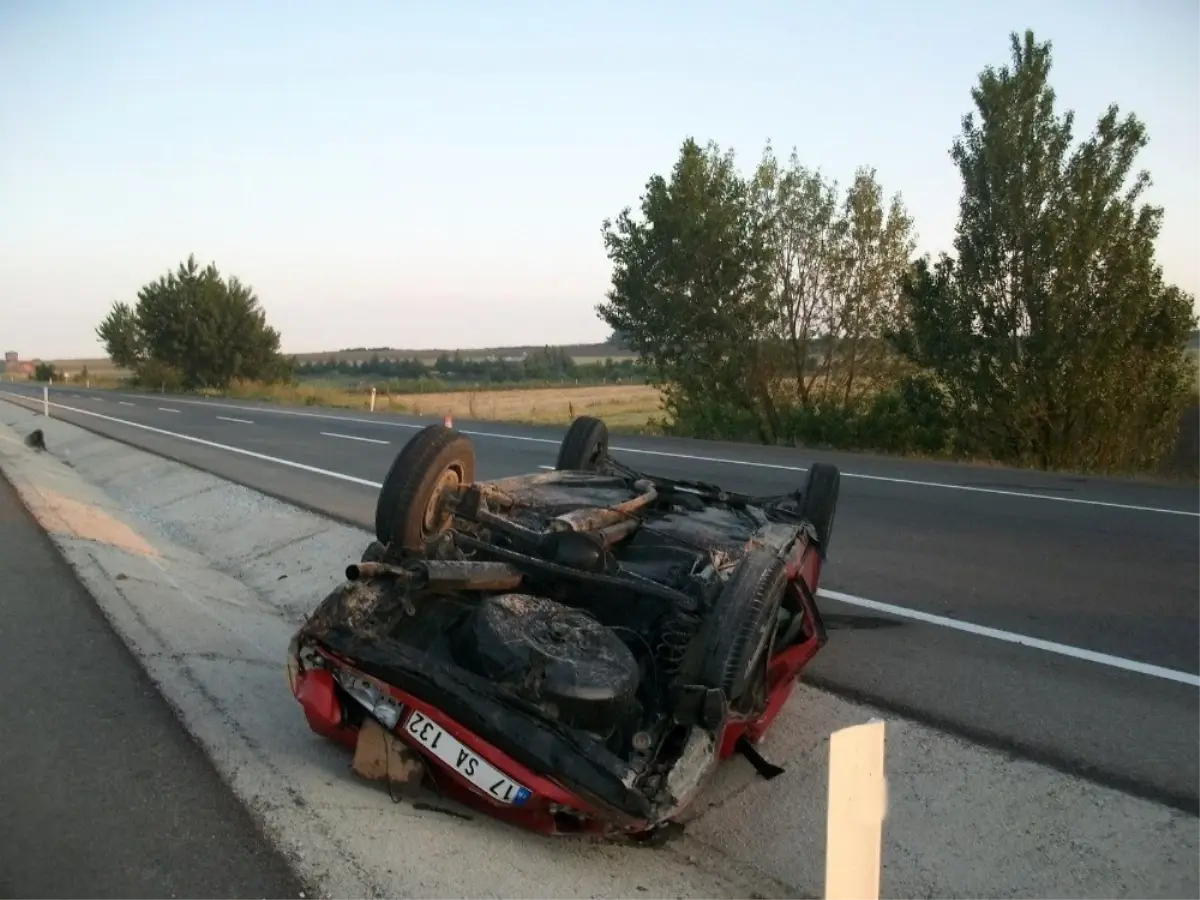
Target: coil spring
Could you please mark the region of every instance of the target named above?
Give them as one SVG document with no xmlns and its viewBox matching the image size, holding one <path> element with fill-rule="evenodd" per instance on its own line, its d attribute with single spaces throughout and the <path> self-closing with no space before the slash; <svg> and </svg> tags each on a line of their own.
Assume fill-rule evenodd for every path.
<svg viewBox="0 0 1200 900">
<path fill-rule="evenodd" d="M 698 616 L 686 611 L 678 610 L 665 623 L 661 632 L 656 654 L 667 674 L 674 674 L 682 663 L 689 643 L 699 628 L 701 621 Z"/>
</svg>

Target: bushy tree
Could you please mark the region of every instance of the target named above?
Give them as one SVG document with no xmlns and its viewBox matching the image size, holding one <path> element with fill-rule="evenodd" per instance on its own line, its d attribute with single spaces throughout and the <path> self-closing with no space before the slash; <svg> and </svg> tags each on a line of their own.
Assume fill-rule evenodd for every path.
<svg viewBox="0 0 1200 900">
<path fill-rule="evenodd" d="M 680 430 L 702 436 L 727 437 L 756 433 L 763 441 L 797 437 L 797 412 L 817 403 L 848 408 L 893 353 L 882 339 L 900 315 L 899 279 L 912 258 L 912 224 L 898 196 L 887 201 L 872 169 L 860 169 L 842 199 L 836 184 L 802 166 L 795 152 L 782 164 L 769 146 L 748 178 L 736 172 L 733 155 L 711 144 L 703 148 L 689 138 L 669 178 L 651 177 L 636 220 L 627 208 L 615 223 L 605 222 L 605 241 L 613 267 L 612 289 L 598 311 L 607 324 L 625 337 L 629 347 L 649 362 L 665 387 L 668 408 Z"/>
<path fill-rule="evenodd" d="M 597 310 L 604 322 L 624 336 L 630 348 L 644 358 L 664 384 L 667 407 L 675 417 L 684 419 L 738 409 L 751 418 L 764 440 L 778 431 L 779 421 L 760 355 L 773 318 L 767 290 L 768 256 L 758 222 L 750 213 L 749 185 L 736 171 L 734 155 L 711 143 L 705 147 L 688 138 L 668 179 L 658 174 L 650 178 L 640 202 L 640 218 L 627 207 L 616 219 L 603 222 L 604 243 L 613 266 L 612 287 Z"/>
<path fill-rule="evenodd" d="M 819 380 L 829 381 L 836 352 L 836 341 L 831 338 L 838 333 L 841 278 L 839 249 L 845 245 L 846 228 L 838 210 L 838 190 L 836 184 L 819 173 L 805 168 L 794 150 L 786 164 L 779 162 L 769 144 L 751 180 L 754 212 L 764 224 L 760 229 L 768 259 L 768 287 L 773 315 L 772 336 L 777 349 L 776 364 L 781 368 L 781 392 L 801 408 L 809 404 Z"/>
<path fill-rule="evenodd" d="M 62 380 L 60 374 L 52 363 L 38 362 L 35 366 L 32 375 L 33 380 L 40 382 L 44 382 L 57 381 Z"/>
<path fill-rule="evenodd" d="M 913 223 L 898 194 L 886 201 L 874 169 L 860 168 L 845 195 L 840 226 L 844 232 L 843 243 L 836 248 L 836 266 L 840 281 L 840 301 L 836 320 L 840 337 L 838 390 L 846 407 L 858 395 L 871 388 L 873 380 L 890 380 L 895 377 L 894 355 L 883 339 L 899 327 L 903 319 L 900 284 L 910 264 L 915 247 Z"/>
<path fill-rule="evenodd" d="M 1101 116 L 1093 133 L 1073 148 L 1073 113 L 1057 114 L 1050 79 L 1052 47 L 1028 33 L 1011 36 L 1011 66 L 984 69 L 972 94 L 977 112 L 967 115 L 951 151 L 963 182 L 955 257 L 919 261 L 904 282 L 908 321 L 897 337 L 897 346 L 932 375 L 958 429 L 960 450 L 1021 464 L 1116 469 L 1144 467 L 1159 459 L 1177 431 L 1179 410 L 1191 382 L 1182 351 L 1195 322 L 1191 296 L 1164 281 L 1153 251 L 1164 211 L 1141 201 L 1150 176 L 1133 172 L 1137 154 L 1148 141 L 1143 123 L 1112 106 Z"/>
<path fill-rule="evenodd" d="M 192 255 L 175 270 L 140 288 L 136 305 L 116 302 L 96 331 L 115 364 L 133 370 L 138 380 L 151 386 L 174 385 L 187 389 L 227 387 L 234 379 L 273 381 L 291 377 L 291 364 L 279 351 L 279 333 L 269 326 L 254 291 L 234 276 L 224 280 L 213 263 L 201 269 Z"/>
</svg>

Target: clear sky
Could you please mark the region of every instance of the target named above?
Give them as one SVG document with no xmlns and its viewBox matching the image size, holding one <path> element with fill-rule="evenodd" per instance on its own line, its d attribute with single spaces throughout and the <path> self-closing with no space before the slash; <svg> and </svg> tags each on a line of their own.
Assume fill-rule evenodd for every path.
<svg viewBox="0 0 1200 900">
<path fill-rule="evenodd" d="M 127 0 L 0 0 L 0 344 L 28 358 L 102 355 L 93 330 L 108 308 L 192 253 L 253 285 L 289 352 L 381 345 L 415 348 L 593 341 L 608 333 L 593 311 L 609 283 L 600 222 L 636 201 L 649 175 L 669 169 L 686 135 L 734 147 L 748 167 L 767 141 L 845 183 L 859 164 L 875 165 L 887 193 L 900 191 L 916 220 L 921 251 L 950 248 L 960 182 L 947 153 L 981 68 L 1008 62 L 1008 32 L 1028 27 L 1055 44 L 1055 89 L 1087 130 L 1110 101 L 1144 118 L 1152 141 L 1141 160 L 1156 181 L 1150 198 L 1167 209 L 1159 256 L 1168 277 L 1195 293 L 1200 287 L 1200 5 L 1194 0 L 916 0 L 743 0 L 721 3 L 692 0 L 366 2 Z"/>
</svg>

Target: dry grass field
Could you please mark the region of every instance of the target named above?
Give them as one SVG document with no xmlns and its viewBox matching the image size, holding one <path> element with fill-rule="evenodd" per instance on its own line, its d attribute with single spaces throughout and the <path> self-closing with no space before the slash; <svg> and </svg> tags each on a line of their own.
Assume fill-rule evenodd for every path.
<svg viewBox="0 0 1200 900">
<path fill-rule="evenodd" d="M 409 394 L 377 395 L 376 409 L 426 416 L 450 416 L 495 421 L 567 424 L 574 415 L 600 415 L 616 427 L 643 428 L 652 417 L 662 416 L 660 393 L 654 388 L 641 384 L 582 387 Z M 222 395 L 300 406 L 325 406 L 365 410 L 369 404 L 369 395 L 321 382 L 304 380 L 289 386 L 249 384 L 236 385 Z M 465 359 L 511 358 L 542 349 L 542 345 L 461 350 L 357 349 L 295 354 L 298 361 L 328 360 L 362 362 L 376 355 L 382 358 L 406 359 L 415 357 L 431 366 L 441 353 L 458 354 Z M 48 360 L 73 380 L 86 368 L 92 387 L 115 388 L 132 373 L 115 366 L 108 358 L 65 358 Z M 628 352 L 609 343 L 562 346 L 580 364 L 633 358 Z"/>
<path fill-rule="evenodd" d="M 514 421 L 551 424 L 568 424 L 575 416 L 588 415 L 600 417 L 614 427 L 645 427 L 649 419 L 663 416 L 661 392 L 652 386 L 638 384 L 564 388 L 407 395 L 385 398 L 385 405 L 390 402 L 394 409 L 403 408 L 415 415 L 445 415 L 494 421 Z"/>
<path fill-rule="evenodd" d="M 575 415 L 591 415 L 602 417 L 613 427 L 643 428 L 651 418 L 662 417 L 661 393 L 654 387 L 638 384 L 581 387 L 409 394 L 377 394 L 375 409 L 421 416 L 452 416 L 456 418 L 541 424 L 568 424 Z M 224 395 L 298 406 L 325 406 L 366 410 L 370 404 L 369 394 L 313 385 L 269 386 L 237 385 Z"/>
<path fill-rule="evenodd" d="M 129 377 L 133 374 L 128 370 L 117 367 L 107 358 L 74 358 L 72 359 L 63 359 L 45 360 L 55 366 L 58 370 L 67 374 L 72 377 L 76 376 L 86 367 L 90 378 L 106 381 L 115 381 Z"/>
</svg>

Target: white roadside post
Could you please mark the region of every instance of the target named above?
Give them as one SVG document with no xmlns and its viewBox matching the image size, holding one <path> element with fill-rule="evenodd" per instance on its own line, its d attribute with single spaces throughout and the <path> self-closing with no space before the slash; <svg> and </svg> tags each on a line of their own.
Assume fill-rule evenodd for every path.
<svg viewBox="0 0 1200 900">
<path fill-rule="evenodd" d="M 374 412 L 375 408 L 376 398 L 376 388 L 372 386 L 370 396 L 370 411 Z"/>
<path fill-rule="evenodd" d="M 48 417 L 49 413 L 48 390 L 48 386 L 44 385 L 43 388 L 43 410 L 44 416 Z"/>
<path fill-rule="evenodd" d="M 829 900 L 876 900 L 880 897 L 882 828 L 887 808 L 887 786 L 885 770 L 885 726 L 882 720 L 873 720 L 865 724 L 846 728 L 832 733 L 830 741 L 825 896 Z"/>
</svg>

